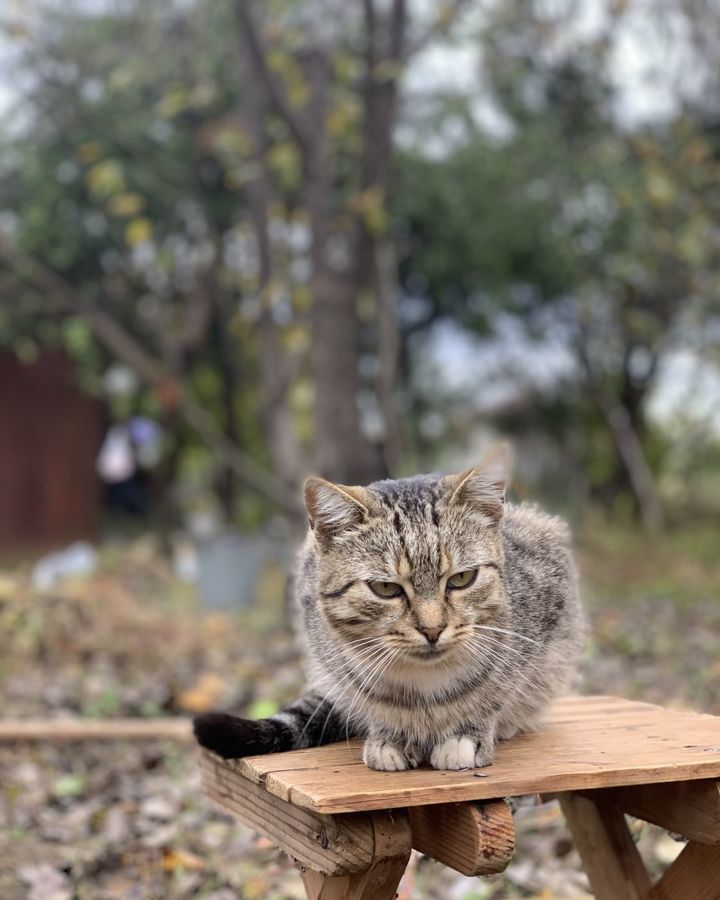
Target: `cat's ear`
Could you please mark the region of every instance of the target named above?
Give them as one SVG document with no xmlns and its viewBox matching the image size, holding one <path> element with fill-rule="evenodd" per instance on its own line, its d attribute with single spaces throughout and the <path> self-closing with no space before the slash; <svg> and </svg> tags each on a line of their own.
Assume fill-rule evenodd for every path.
<svg viewBox="0 0 720 900">
<path fill-rule="evenodd" d="M 471 504 L 496 521 L 501 518 L 504 510 L 505 492 L 512 464 L 512 453 L 508 444 L 501 443 L 494 446 L 486 455 L 479 464 L 457 475 L 447 476 L 445 480 L 450 491 L 449 504 Z"/>
<path fill-rule="evenodd" d="M 372 503 L 371 496 L 365 487 L 338 485 L 317 477 L 310 477 L 304 483 L 304 498 L 309 517 L 310 527 L 323 536 L 332 536 L 360 523 L 368 516 Z"/>
</svg>

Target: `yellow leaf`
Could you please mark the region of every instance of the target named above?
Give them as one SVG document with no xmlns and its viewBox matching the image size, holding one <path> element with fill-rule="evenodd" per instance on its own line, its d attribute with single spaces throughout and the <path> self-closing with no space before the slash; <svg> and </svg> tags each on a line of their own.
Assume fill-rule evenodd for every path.
<svg viewBox="0 0 720 900">
<path fill-rule="evenodd" d="M 102 146 L 96 141 L 88 141 L 79 145 L 76 152 L 77 158 L 83 163 L 88 163 L 96 161 L 102 154 Z"/>
<path fill-rule="evenodd" d="M 140 194 L 129 192 L 114 195 L 107 204 L 108 211 L 113 215 L 124 217 L 136 216 L 141 212 L 145 205 L 144 199 Z"/>
<path fill-rule="evenodd" d="M 189 106 L 188 96 L 187 91 L 183 88 L 176 86 L 170 89 L 163 97 L 157 105 L 157 111 L 163 118 L 170 119 L 174 117 Z"/>
<path fill-rule="evenodd" d="M 228 629 L 232 624 L 230 618 L 226 613 L 214 612 L 206 615 L 203 620 L 204 627 L 209 638 L 218 638 L 228 633 Z"/>
<path fill-rule="evenodd" d="M 335 105 L 327 115 L 326 123 L 329 133 L 335 137 L 342 137 L 355 128 L 359 120 L 359 110 L 357 104 L 348 101 Z"/>
<path fill-rule="evenodd" d="M 284 346 L 289 353 L 299 355 L 305 352 L 309 349 L 311 341 L 308 329 L 301 325 L 294 325 L 286 328 L 282 335 L 282 342 Z"/>
<path fill-rule="evenodd" d="M 225 691 L 225 680 L 218 675 L 210 672 L 201 674 L 193 686 L 189 689 L 180 693 L 176 699 L 177 706 L 186 711 L 196 713 L 203 712 L 217 705 Z"/>
<path fill-rule="evenodd" d="M 290 105 L 296 108 L 304 107 L 309 99 L 309 90 L 301 69 L 296 60 L 290 55 L 284 51 L 275 49 L 268 54 L 268 66 L 281 77 L 284 83 Z"/>
<path fill-rule="evenodd" d="M 656 207 L 663 208 L 670 206 L 675 199 L 676 195 L 676 191 L 670 179 L 662 172 L 657 170 L 649 172 L 646 181 L 646 187 L 650 200 Z"/>
<path fill-rule="evenodd" d="M 8 574 L 0 574 L 0 596 L 4 599 L 10 599 L 16 594 L 19 588 L 19 581 Z"/>
<path fill-rule="evenodd" d="M 376 235 L 381 233 L 387 228 L 388 218 L 384 202 L 384 193 L 380 187 L 372 187 L 349 199 L 349 205 L 352 210 L 360 215 L 370 233 Z"/>
<path fill-rule="evenodd" d="M 125 231 L 125 239 L 129 246 L 134 247 L 149 240 L 152 236 L 153 229 L 152 222 L 147 218 L 143 217 L 139 217 L 131 220 L 127 225 Z"/>
<path fill-rule="evenodd" d="M 294 144 L 286 141 L 275 143 L 268 151 L 266 157 L 269 167 L 286 187 L 293 188 L 299 183 L 301 175 L 301 163 L 298 151 Z"/>
<path fill-rule="evenodd" d="M 97 163 L 90 168 L 85 176 L 91 193 L 101 197 L 109 197 L 122 191 L 124 184 L 124 173 L 120 163 L 112 159 L 108 159 Z"/>
<path fill-rule="evenodd" d="M 180 849 L 168 849 L 164 851 L 162 861 L 162 867 L 164 871 L 172 872 L 181 869 L 187 871 L 203 871 L 206 867 L 206 863 L 202 858 L 191 852 Z"/>
<path fill-rule="evenodd" d="M 293 288 L 292 297 L 293 308 L 299 313 L 307 313 L 311 310 L 312 304 L 312 293 L 307 285 L 299 285 Z"/>
<path fill-rule="evenodd" d="M 253 150 L 253 140 L 243 129 L 233 123 L 226 123 L 214 130 L 210 137 L 210 143 L 213 151 L 227 161 L 235 158 L 248 156 Z"/>
</svg>

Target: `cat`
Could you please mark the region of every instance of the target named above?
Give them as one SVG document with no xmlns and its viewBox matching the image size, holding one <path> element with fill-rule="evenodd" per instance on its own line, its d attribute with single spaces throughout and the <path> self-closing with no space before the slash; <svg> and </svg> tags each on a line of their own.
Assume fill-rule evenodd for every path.
<svg viewBox="0 0 720 900">
<path fill-rule="evenodd" d="M 564 522 L 531 506 L 505 504 L 505 488 L 510 466 L 508 449 L 502 445 L 485 462 L 458 475 L 428 475 L 376 482 L 364 487 L 338 485 L 313 476 L 306 481 L 304 493 L 310 523 L 307 538 L 300 552 L 296 586 L 309 665 L 307 694 L 278 714 L 255 722 L 220 713 L 203 714 L 194 721 L 195 734 L 201 745 L 227 758 L 317 746 L 355 736 L 364 737 L 363 760 L 372 769 L 391 771 L 414 768 L 423 762 L 443 771 L 491 765 L 497 743 L 536 726 L 549 701 L 568 685 L 583 643 L 585 629 L 568 529 Z"/>
</svg>

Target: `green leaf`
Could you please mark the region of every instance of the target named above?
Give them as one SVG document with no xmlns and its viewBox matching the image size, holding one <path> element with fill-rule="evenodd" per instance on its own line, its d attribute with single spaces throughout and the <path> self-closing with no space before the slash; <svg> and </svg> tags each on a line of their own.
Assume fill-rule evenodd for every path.
<svg viewBox="0 0 720 900">
<path fill-rule="evenodd" d="M 248 709 L 248 716 L 253 719 L 259 719 L 266 718 L 278 712 L 280 708 L 278 702 L 268 699 L 261 699 L 253 702 Z"/>
<path fill-rule="evenodd" d="M 74 773 L 59 777 L 53 785 L 53 794 L 58 798 L 67 798 L 76 797 L 84 793 L 87 786 L 87 780 L 85 775 L 78 773 Z"/>
</svg>

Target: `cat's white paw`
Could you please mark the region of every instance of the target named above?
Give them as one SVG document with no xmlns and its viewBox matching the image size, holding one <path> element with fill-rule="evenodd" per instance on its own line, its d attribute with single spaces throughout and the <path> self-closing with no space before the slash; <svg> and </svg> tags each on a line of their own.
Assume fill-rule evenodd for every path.
<svg viewBox="0 0 720 900">
<path fill-rule="evenodd" d="M 382 739 L 369 738 L 364 742 L 363 753 L 363 760 L 369 768 L 382 771 L 400 771 L 417 767 L 417 761 L 395 745 Z"/>
<path fill-rule="evenodd" d="M 477 743 L 475 739 L 466 735 L 451 737 L 436 745 L 431 753 L 430 762 L 435 769 L 448 770 L 455 770 L 473 768 L 476 764 L 476 757 Z"/>
</svg>

